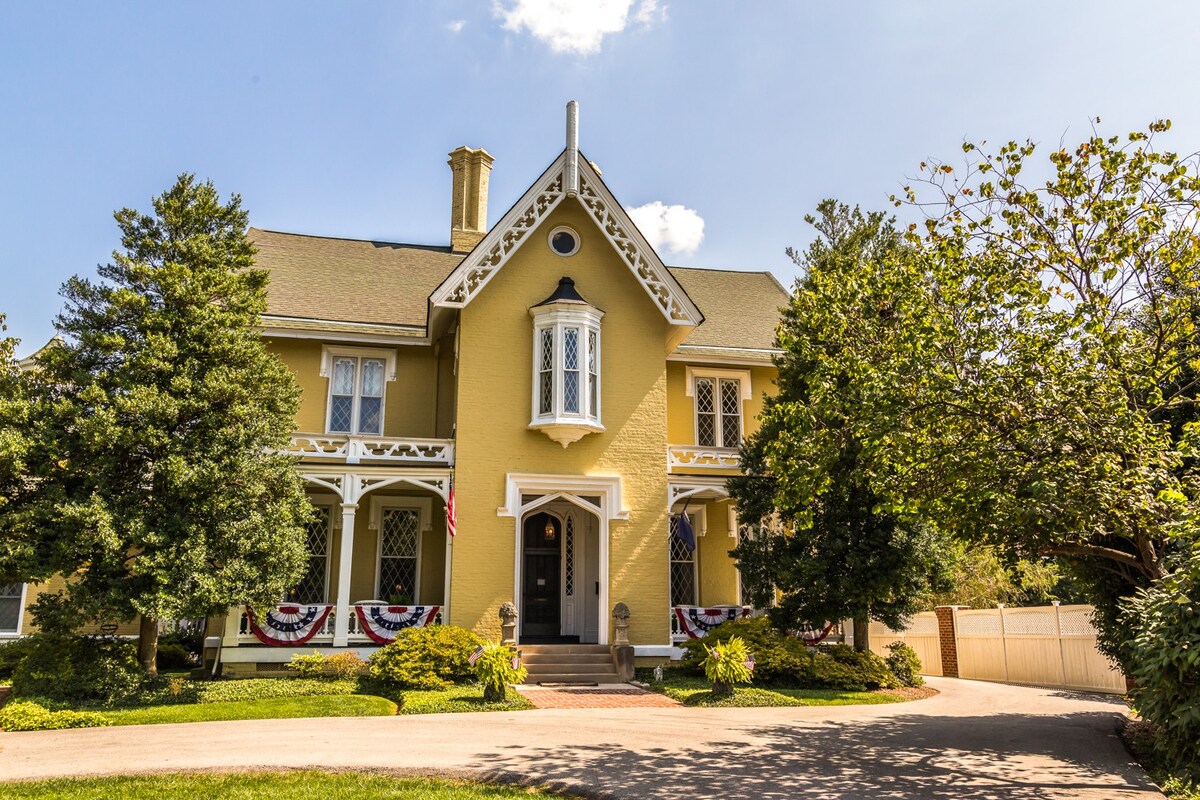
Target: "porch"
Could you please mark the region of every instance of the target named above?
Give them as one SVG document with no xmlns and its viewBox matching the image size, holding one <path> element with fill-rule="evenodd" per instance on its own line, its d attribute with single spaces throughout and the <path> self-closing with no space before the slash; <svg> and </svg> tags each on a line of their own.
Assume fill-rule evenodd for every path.
<svg viewBox="0 0 1200 800">
<path fill-rule="evenodd" d="M 284 651 L 319 648 L 376 647 L 391 640 L 400 629 L 439 623 L 448 616 L 452 538 L 447 534 L 445 509 L 450 480 L 449 468 L 353 466 L 347 463 L 323 467 L 303 462 L 300 466 L 316 514 L 307 529 L 309 567 L 276 607 L 255 613 L 244 607 L 233 607 L 225 617 L 221 643 L 223 662 L 277 661 Z"/>
</svg>

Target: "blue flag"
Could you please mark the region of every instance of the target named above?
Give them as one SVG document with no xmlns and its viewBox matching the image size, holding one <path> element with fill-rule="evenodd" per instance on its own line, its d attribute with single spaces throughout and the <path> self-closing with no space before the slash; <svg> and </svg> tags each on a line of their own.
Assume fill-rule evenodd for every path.
<svg viewBox="0 0 1200 800">
<path fill-rule="evenodd" d="M 675 537 L 679 539 L 689 550 L 690 552 L 694 552 L 696 548 L 696 542 L 694 532 L 688 516 L 685 512 L 676 517 L 677 520 L 674 532 Z"/>
</svg>

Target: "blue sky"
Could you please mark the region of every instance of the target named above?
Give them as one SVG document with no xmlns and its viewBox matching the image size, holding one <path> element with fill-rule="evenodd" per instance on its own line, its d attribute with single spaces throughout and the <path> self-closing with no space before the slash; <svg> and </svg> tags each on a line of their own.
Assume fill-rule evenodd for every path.
<svg viewBox="0 0 1200 800">
<path fill-rule="evenodd" d="M 812 238 L 803 218 L 823 196 L 878 209 L 926 157 L 957 158 L 963 139 L 1030 137 L 1051 147 L 1087 137 L 1090 117 L 1101 116 L 1104 132 L 1123 132 L 1167 116 L 1176 124 L 1164 143 L 1181 152 L 1200 150 L 1200 4 L 1192 2 L 710 2 L 706 0 L 527 0 L 345 3 L 219 2 L 198 3 L 0 3 L 0 309 L 26 354 L 50 337 L 61 283 L 73 273 L 91 274 L 118 242 L 111 212 L 125 205 L 143 209 L 184 170 L 212 180 L 223 193 L 240 192 L 256 226 L 315 234 L 437 244 L 448 241 L 450 175 L 445 153 L 461 144 L 487 148 L 495 157 L 489 219 L 496 220 L 562 148 L 564 104 L 574 97 L 581 105 L 580 145 L 627 207 L 676 208 L 661 218 L 664 261 L 680 265 L 771 270 L 788 285 L 798 273 L 783 252 Z"/>
</svg>

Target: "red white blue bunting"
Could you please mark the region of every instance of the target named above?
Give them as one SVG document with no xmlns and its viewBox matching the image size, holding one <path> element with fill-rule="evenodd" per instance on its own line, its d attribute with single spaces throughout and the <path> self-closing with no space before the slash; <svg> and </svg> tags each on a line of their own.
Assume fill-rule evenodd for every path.
<svg viewBox="0 0 1200 800">
<path fill-rule="evenodd" d="M 263 643 L 274 646 L 282 646 L 304 644 L 319 631 L 332 610 L 332 606 L 327 604 L 306 605 L 282 604 L 264 614 L 261 619 L 257 617 L 252 608 L 247 607 L 248 620 L 253 633 Z"/>
<path fill-rule="evenodd" d="M 747 607 L 725 607 L 704 609 L 692 607 L 676 606 L 674 610 L 681 629 L 691 638 L 698 639 L 724 622 L 736 619 L 749 617 L 751 609 Z"/>
<path fill-rule="evenodd" d="M 440 606 L 396 606 L 376 604 L 357 604 L 355 611 L 364 633 L 374 641 L 380 644 L 387 644 L 393 641 L 399 631 L 409 627 L 423 627 L 432 624 L 440 610 Z"/>
<path fill-rule="evenodd" d="M 826 638 L 831 632 L 833 627 L 832 623 L 827 623 L 823 629 L 817 628 L 810 625 L 803 627 L 798 631 L 799 638 L 803 640 L 806 645 L 814 646 Z"/>
</svg>

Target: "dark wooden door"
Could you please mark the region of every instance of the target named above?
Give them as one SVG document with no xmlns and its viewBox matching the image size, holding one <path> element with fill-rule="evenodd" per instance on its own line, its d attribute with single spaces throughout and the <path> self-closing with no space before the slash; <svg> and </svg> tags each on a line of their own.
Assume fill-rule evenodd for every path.
<svg viewBox="0 0 1200 800">
<path fill-rule="evenodd" d="M 526 519 L 523 531 L 524 550 L 523 557 L 522 637 L 557 637 L 561 631 L 560 619 L 561 529 L 558 519 L 540 512 Z"/>
</svg>

